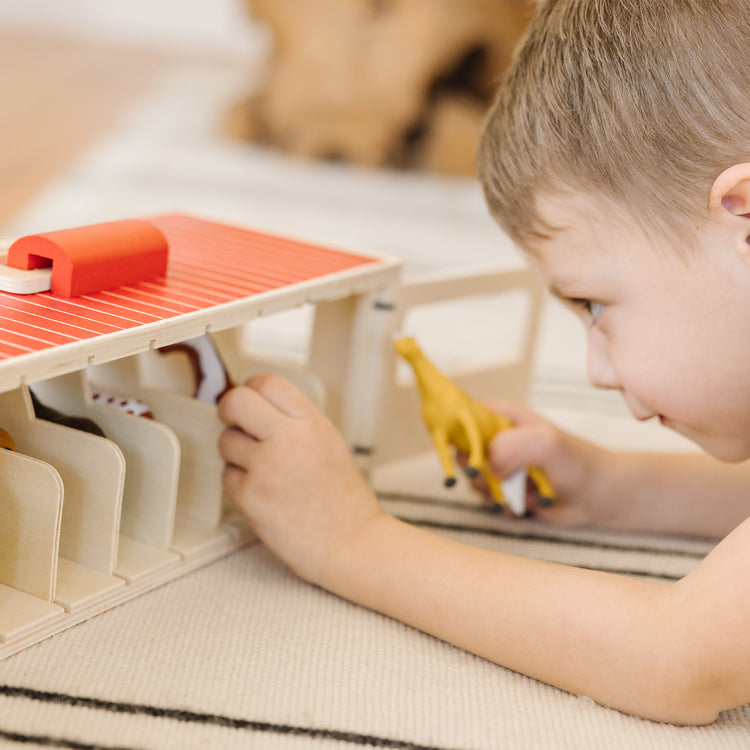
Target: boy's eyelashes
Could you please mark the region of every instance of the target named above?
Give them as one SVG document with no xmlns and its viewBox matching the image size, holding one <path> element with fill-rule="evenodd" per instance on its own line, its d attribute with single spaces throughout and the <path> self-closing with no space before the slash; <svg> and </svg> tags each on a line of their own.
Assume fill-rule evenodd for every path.
<svg viewBox="0 0 750 750">
<path fill-rule="evenodd" d="M 577 309 L 584 312 L 589 317 L 592 324 L 595 323 L 602 309 L 602 303 L 583 298 L 568 298 L 567 302 Z"/>
<path fill-rule="evenodd" d="M 604 306 L 602 302 L 594 301 L 588 298 L 583 298 L 565 295 L 556 285 L 552 284 L 549 288 L 551 294 L 563 303 L 573 309 L 579 314 L 586 318 L 590 326 L 595 324 Z"/>
</svg>

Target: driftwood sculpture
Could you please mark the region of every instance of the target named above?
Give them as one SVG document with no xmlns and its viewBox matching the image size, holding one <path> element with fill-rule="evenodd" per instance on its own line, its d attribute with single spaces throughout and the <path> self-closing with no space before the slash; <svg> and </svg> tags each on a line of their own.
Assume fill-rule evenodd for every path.
<svg viewBox="0 0 750 750">
<path fill-rule="evenodd" d="M 431 363 L 411 337 L 402 337 L 395 342 L 396 351 L 410 364 L 414 372 L 422 403 L 422 417 L 431 436 L 444 472 L 446 486 L 452 486 L 456 482 L 451 445 L 468 455 L 467 473 L 470 477 L 483 476 L 493 497 L 499 503 L 504 505 L 505 501 L 500 480 L 490 471 L 487 462 L 487 447 L 492 438 L 500 431 L 510 428 L 512 424 L 506 417 L 496 414 L 470 397 Z M 527 474 L 535 483 L 541 499 L 550 502 L 554 497 L 554 490 L 540 469 L 530 468 Z"/>
<path fill-rule="evenodd" d="M 475 148 L 484 113 L 498 79 L 510 62 L 512 52 L 535 9 L 532 0 L 304 0 L 245 0 L 250 15 L 270 28 L 274 51 L 258 91 L 234 108 L 227 124 L 231 134 L 307 157 L 341 159 L 369 166 L 383 165 L 424 168 L 453 173 L 474 174 Z"/>
</svg>

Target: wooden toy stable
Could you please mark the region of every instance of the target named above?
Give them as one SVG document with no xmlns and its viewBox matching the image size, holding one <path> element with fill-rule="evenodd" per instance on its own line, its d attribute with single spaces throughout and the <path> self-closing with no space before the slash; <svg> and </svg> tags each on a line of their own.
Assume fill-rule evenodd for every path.
<svg viewBox="0 0 750 750">
<path fill-rule="evenodd" d="M 249 529 L 221 496 L 222 462 L 214 446 L 222 428 L 214 406 L 180 393 L 156 389 L 143 377 L 143 365 L 157 348 L 210 333 L 234 383 L 278 363 L 251 358 L 242 345 L 245 327 L 257 318 L 311 303 L 315 312 L 307 360 L 299 369 L 320 404 L 345 435 L 364 470 L 429 449 L 429 439 L 418 418 L 419 407 L 414 385 L 396 383 L 392 337 L 410 308 L 460 297 L 523 290 L 529 297 L 523 351 L 516 361 L 502 363 L 455 379 L 478 398 L 498 393 L 524 399 L 543 295 L 538 285 L 524 269 L 405 281 L 397 261 L 344 252 L 181 216 L 153 218 L 170 242 L 170 259 L 167 277 L 69 300 L 42 293 L 23 298 L 0 292 L 0 426 L 11 434 L 19 450 L 0 450 L 0 659 L 230 552 L 253 539 Z M 66 413 L 90 417 L 103 428 L 106 438 L 35 418 L 29 390 L 30 384 L 41 401 Z M 155 417 L 153 421 L 92 403 L 91 383 L 146 401 Z M 388 428 L 388 441 L 378 438 Z"/>
</svg>

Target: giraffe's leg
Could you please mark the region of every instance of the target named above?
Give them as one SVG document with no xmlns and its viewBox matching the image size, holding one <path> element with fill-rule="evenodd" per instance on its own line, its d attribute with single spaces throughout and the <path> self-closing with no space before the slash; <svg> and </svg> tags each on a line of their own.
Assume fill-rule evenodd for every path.
<svg viewBox="0 0 750 750">
<path fill-rule="evenodd" d="M 455 485 L 456 481 L 453 459 L 447 432 L 443 427 L 438 427 L 430 429 L 430 434 L 445 476 L 445 485 L 448 487 Z"/>
<path fill-rule="evenodd" d="M 539 494 L 540 502 L 543 504 L 551 504 L 555 497 L 555 493 L 554 489 L 544 473 L 540 469 L 532 467 L 528 471 L 529 476 L 536 486 Z"/>
<path fill-rule="evenodd" d="M 465 434 L 468 445 L 468 461 L 466 469 L 466 474 L 473 478 L 479 475 L 485 462 L 485 443 L 477 422 L 474 418 L 469 409 L 465 408 L 458 412 L 457 418 L 459 423 Z"/>
<path fill-rule="evenodd" d="M 487 485 L 494 500 L 501 505 L 505 505 L 505 498 L 503 493 L 500 479 L 491 472 L 485 462 L 483 462 L 479 470 Z"/>
</svg>

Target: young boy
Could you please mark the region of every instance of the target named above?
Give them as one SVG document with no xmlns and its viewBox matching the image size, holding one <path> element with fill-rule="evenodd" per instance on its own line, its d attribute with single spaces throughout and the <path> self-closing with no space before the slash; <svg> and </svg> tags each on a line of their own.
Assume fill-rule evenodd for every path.
<svg viewBox="0 0 750 750">
<path fill-rule="evenodd" d="M 725 537 L 694 571 L 675 584 L 658 584 L 477 549 L 432 534 L 387 516 L 361 477 L 337 431 L 297 389 L 278 377 L 255 377 L 223 398 L 219 413 L 228 426 L 219 445 L 227 464 L 224 486 L 266 545 L 302 578 L 510 668 L 629 713 L 673 723 L 710 723 L 719 712 L 750 700 L 750 520 L 750 466 L 741 463 L 750 455 L 750 17 L 746 0 L 546 0 L 540 8 L 488 118 L 480 153 L 480 174 L 492 212 L 557 295 L 577 310 L 588 330 L 588 375 L 595 386 L 620 390 L 637 420 L 655 418 L 698 443 L 708 456 L 613 454 L 569 436 L 517 405 L 498 404 L 517 426 L 497 436 L 490 448 L 493 472 L 506 477 L 525 464 L 542 467 L 558 491 L 554 508 L 529 508 L 546 521 Z"/>
</svg>

